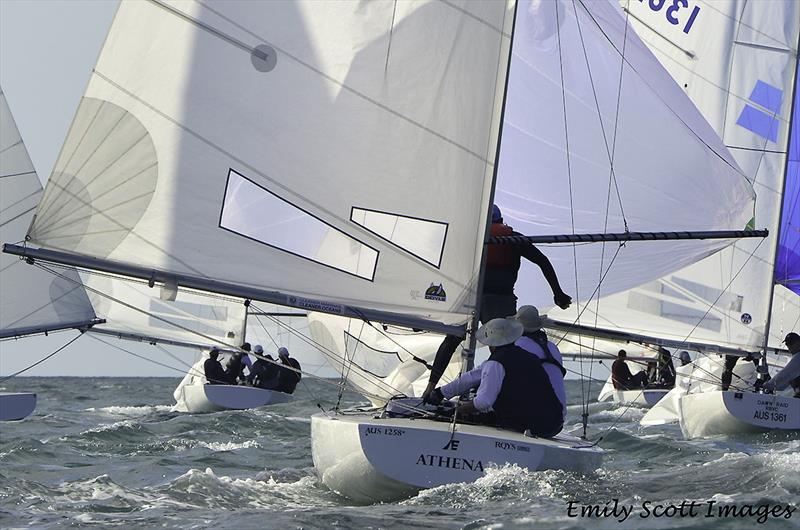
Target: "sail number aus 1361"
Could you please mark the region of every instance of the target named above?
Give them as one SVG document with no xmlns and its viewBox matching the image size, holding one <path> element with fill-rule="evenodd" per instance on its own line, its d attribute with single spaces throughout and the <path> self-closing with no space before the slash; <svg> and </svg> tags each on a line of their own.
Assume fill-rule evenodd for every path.
<svg viewBox="0 0 800 530">
<path fill-rule="evenodd" d="M 664 11 L 666 19 L 671 25 L 679 25 L 683 17 L 679 17 L 679 10 L 685 8 L 689 9 L 689 0 L 638 0 L 643 3 L 647 3 L 652 11 L 659 12 L 662 8 L 667 7 Z M 694 6 L 693 10 L 685 20 L 683 27 L 683 32 L 688 34 L 700 11 L 700 6 Z M 681 16 L 686 13 L 680 13 Z"/>
<path fill-rule="evenodd" d="M 785 423 L 787 420 L 787 416 L 785 413 L 781 413 L 764 411 L 760 411 L 756 410 L 754 414 L 754 419 L 767 420 L 771 420 L 780 423 Z"/>
</svg>

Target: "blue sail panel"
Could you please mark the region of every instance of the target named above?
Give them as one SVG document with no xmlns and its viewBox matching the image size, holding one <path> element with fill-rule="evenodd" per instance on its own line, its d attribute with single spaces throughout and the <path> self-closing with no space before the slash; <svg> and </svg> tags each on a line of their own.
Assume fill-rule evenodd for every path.
<svg viewBox="0 0 800 530">
<path fill-rule="evenodd" d="M 775 282 L 782 284 L 794 292 L 800 295 L 800 98 L 795 97 L 792 112 L 792 128 L 790 132 L 787 169 L 777 256 L 775 267 Z M 798 69 L 796 83 L 800 88 L 800 69 Z"/>
</svg>

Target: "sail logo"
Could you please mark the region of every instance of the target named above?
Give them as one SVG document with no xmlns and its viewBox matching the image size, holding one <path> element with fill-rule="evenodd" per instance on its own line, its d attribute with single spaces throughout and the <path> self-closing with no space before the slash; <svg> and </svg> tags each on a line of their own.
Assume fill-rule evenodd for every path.
<svg viewBox="0 0 800 530">
<path fill-rule="evenodd" d="M 749 100 L 753 105 L 747 103 L 738 118 L 736 124 L 769 141 L 777 142 L 779 122 L 777 116 L 779 115 L 784 92 L 780 89 L 758 79 L 750 95 Z"/>
<path fill-rule="evenodd" d="M 441 283 L 436 285 L 432 282 L 429 288 L 425 292 L 425 299 L 429 300 L 445 302 L 446 300 L 446 293 Z"/>
</svg>

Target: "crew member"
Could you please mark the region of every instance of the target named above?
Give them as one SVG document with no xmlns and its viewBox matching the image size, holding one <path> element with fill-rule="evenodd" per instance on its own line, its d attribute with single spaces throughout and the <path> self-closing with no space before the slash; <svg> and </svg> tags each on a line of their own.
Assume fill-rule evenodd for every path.
<svg viewBox="0 0 800 530">
<path fill-rule="evenodd" d="M 764 389 L 770 392 L 777 390 L 782 390 L 791 385 L 794 391 L 794 398 L 800 398 L 800 337 L 797 333 L 791 332 L 785 336 L 784 342 L 792 356 L 789 362 L 779 372 L 763 385 Z"/>
<path fill-rule="evenodd" d="M 648 379 L 647 373 L 643 370 L 634 375 L 631 372 L 625 360 L 627 356 L 627 352 L 622 348 L 618 353 L 617 358 L 612 365 L 612 382 L 615 389 L 622 390 L 627 390 L 640 389 L 647 383 Z"/>
<path fill-rule="evenodd" d="M 564 416 L 563 407 L 551 384 L 540 358 L 514 344 L 523 335 L 524 327 L 517 319 L 498 318 L 490 321 L 475 333 L 479 341 L 490 347 L 491 357 L 479 367 L 464 374 L 452 382 L 431 392 L 431 400 L 435 402 L 462 394 L 468 390 L 477 387 L 477 392 L 473 400 L 459 405 L 456 412 L 460 416 L 474 419 L 479 422 L 521 432 L 528 430 L 535 436 L 552 437 L 562 430 Z"/>
<path fill-rule="evenodd" d="M 204 363 L 204 374 L 208 385 L 209 384 L 228 384 L 229 382 L 228 376 L 218 359 L 219 351 L 217 348 L 212 348 L 209 353 L 209 358 Z"/>
<path fill-rule="evenodd" d="M 564 310 L 571 305 L 571 297 L 561 289 L 556 273 L 549 259 L 530 242 L 511 244 L 490 244 L 487 249 L 485 274 L 481 300 L 480 322 L 484 324 L 493 319 L 515 315 L 517 298 L 513 292 L 523 258 L 539 266 L 552 291 L 555 304 Z M 465 337 L 448 334 L 438 349 L 431 371 L 428 385 L 422 397 L 427 398 L 435 387 L 448 365 L 455 350 Z M 504 223 L 500 209 L 493 204 L 490 233 L 491 237 L 510 236 L 522 236 Z"/>
</svg>

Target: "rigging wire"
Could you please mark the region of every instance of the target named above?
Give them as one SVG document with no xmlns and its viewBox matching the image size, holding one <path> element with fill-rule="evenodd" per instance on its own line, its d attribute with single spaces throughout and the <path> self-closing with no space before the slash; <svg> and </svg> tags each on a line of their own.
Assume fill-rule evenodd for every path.
<svg viewBox="0 0 800 530">
<path fill-rule="evenodd" d="M 0 378 L 0 383 L 3 383 L 29 370 L 51 358 L 68 347 L 70 345 L 80 338 L 84 334 L 84 330 L 79 330 L 80 334 L 74 337 L 65 344 L 41 359 L 30 365 L 7 376 Z"/>
</svg>

